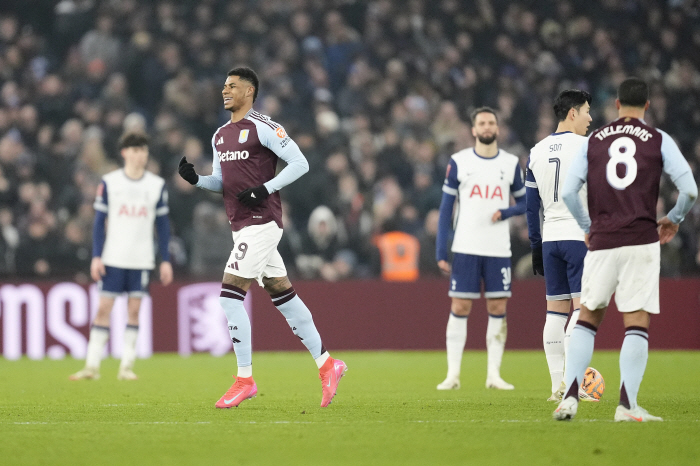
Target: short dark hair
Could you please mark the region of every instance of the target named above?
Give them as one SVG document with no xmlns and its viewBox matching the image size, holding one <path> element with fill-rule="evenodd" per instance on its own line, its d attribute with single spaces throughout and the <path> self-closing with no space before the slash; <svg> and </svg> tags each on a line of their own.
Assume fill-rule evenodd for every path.
<svg viewBox="0 0 700 466">
<path fill-rule="evenodd" d="M 119 141 L 119 150 L 131 147 L 147 147 L 149 144 L 149 138 L 146 134 L 139 132 L 131 132 L 123 134 Z"/>
<path fill-rule="evenodd" d="M 490 107 L 486 106 L 482 106 L 482 107 L 477 108 L 471 113 L 470 117 L 472 124 L 473 125 L 474 125 L 477 115 L 483 113 L 489 113 L 493 114 L 496 119 L 496 120 L 498 124 L 498 116 L 495 110 Z"/>
<path fill-rule="evenodd" d="M 228 76 L 237 76 L 241 79 L 251 83 L 255 90 L 253 96 L 253 103 L 257 99 L 259 88 L 259 80 L 257 75 L 253 69 L 246 67 L 238 67 L 232 69 L 228 72 Z"/>
<path fill-rule="evenodd" d="M 633 77 L 624 80 L 620 85 L 618 89 L 618 98 L 621 105 L 635 107 L 644 107 L 649 99 L 649 88 L 645 81 L 639 78 Z"/>
<path fill-rule="evenodd" d="M 555 115 L 559 121 L 564 121 L 572 107 L 577 111 L 587 102 L 591 105 L 592 99 L 591 94 L 585 91 L 576 89 L 568 89 L 560 92 L 555 101 L 553 107 Z"/>
</svg>

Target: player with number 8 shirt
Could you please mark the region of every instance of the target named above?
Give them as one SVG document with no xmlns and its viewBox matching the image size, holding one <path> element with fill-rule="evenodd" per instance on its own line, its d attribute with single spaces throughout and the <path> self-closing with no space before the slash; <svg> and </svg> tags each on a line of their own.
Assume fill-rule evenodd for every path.
<svg viewBox="0 0 700 466">
<path fill-rule="evenodd" d="M 660 245 L 669 242 L 678 230 L 678 226 L 695 202 L 698 192 L 691 169 L 673 139 L 665 132 L 647 125 L 643 118 L 648 106 L 648 85 L 638 78 L 629 78 L 620 84 L 616 103 L 620 118 L 593 132 L 574 159 L 562 191 L 564 201 L 584 232 L 589 250 L 584 262 L 581 297 L 581 310 L 577 324 L 571 335 L 565 371 L 566 395 L 553 414 L 558 421 L 574 418 L 578 405 L 578 386 L 592 358 L 595 336 L 613 293 L 626 329 L 620 356 L 620 402 L 614 417 L 615 421 L 661 421 L 637 405 L 637 396 L 648 358 L 648 331 L 651 314 L 659 314 Z M 662 171 L 668 175 L 679 191 L 676 204 L 666 217 L 656 221 L 656 208 Z M 588 185 L 588 214 L 584 209 L 577 193 L 586 181 Z"/>
</svg>

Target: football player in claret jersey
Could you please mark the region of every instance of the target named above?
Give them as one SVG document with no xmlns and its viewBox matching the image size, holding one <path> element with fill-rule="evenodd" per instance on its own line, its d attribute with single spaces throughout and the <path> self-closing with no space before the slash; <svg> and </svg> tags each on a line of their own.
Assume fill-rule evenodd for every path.
<svg viewBox="0 0 700 466">
<path fill-rule="evenodd" d="M 170 233 L 168 214 L 167 193 L 164 179 L 145 170 L 149 154 L 147 135 L 136 133 L 127 133 L 120 139 L 120 149 L 124 162 L 124 168 L 106 174 L 99 185 L 94 205 L 96 212 L 93 230 L 93 257 L 90 270 L 92 278 L 99 283 L 100 293 L 99 307 L 90 332 L 85 368 L 69 377 L 71 380 L 92 379 L 98 378 L 101 357 L 109 335 L 110 315 L 116 297 L 122 293 L 128 293 L 128 316 L 122 358 L 118 376 L 119 380 L 134 380 L 138 378 L 133 371 L 139 322 L 138 318 L 142 297 L 148 293 L 149 273 L 155 266 L 154 241 L 154 222 L 156 227 L 160 254 L 162 261 L 159 268 L 161 284 L 166 285 L 172 282 L 173 273 L 169 258 L 168 246 Z"/>
<path fill-rule="evenodd" d="M 238 406 L 241 402 L 257 395 L 257 386 L 253 379 L 252 366 L 251 325 L 243 301 L 254 279 L 269 293 L 274 304 L 286 319 L 293 332 L 307 348 L 317 364 L 322 385 L 322 407 L 328 406 L 336 393 L 338 382 L 348 368 L 343 361 L 331 358 L 323 345 L 308 308 L 297 295 L 288 278 L 285 266 L 277 249 L 282 233 L 282 214 L 279 190 L 297 179 L 308 171 L 308 163 L 298 146 L 286 133 L 284 128 L 252 108 L 259 91 L 258 76 L 249 68 L 242 67 L 230 70 L 222 91 L 224 108 L 231 112 L 231 119 L 214 133 L 212 140 L 213 158 L 213 170 L 210 176 L 196 175 L 193 165 L 184 158 L 180 161 L 179 172 L 184 179 L 202 189 L 223 193 L 224 204 L 231 226 L 234 245 L 223 275 L 220 303 L 227 317 L 229 331 L 237 360 L 238 370 L 234 385 L 214 404 L 218 409 Z M 275 176 L 277 162 L 281 157 L 288 165 Z"/>
<path fill-rule="evenodd" d="M 565 370 L 566 393 L 552 416 L 558 420 L 573 419 L 578 409 L 578 388 L 592 357 L 596 332 L 603 319 L 613 292 L 625 326 L 625 336 L 620 353 L 620 401 L 614 416 L 615 421 L 647 422 L 663 420 L 650 414 L 636 403 L 648 356 L 648 332 L 651 314 L 659 314 L 660 245 L 669 242 L 675 235 L 681 222 L 696 200 L 698 192 L 690 167 L 672 138 L 664 132 L 646 124 L 643 118 L 649 105 L 649 92 L 645 81 L 631 77 L 620 84 L 616 104 L 619 111 L 619 119 L 594 131 L 575 157 L 562 191 L 564 201 L 586 235 L 585 239 L 589 249 L 584 262 L 579 319 L 571 335 Z M 676 204 L 666 216 L 657 221 L 656 210 L 662 171 L 667 173 L 679 191 Z M 588 214 L 584 209 L 578 193 L 584 183 L 588 183 Z"/>
<path fill-rule="evenodd" d="M 525 213 L 525 188 L 518 157 L 499 149 L 497 144 L 498 122 L 495 110 L 483 106 L 472 113 L 472 133 L 476 139 L 475 147 L 460 151 L 452 155 L 447 170 L 440 210 L 436 250 L 436 259 L 442 272 L 450 277 L 449 295 L 452 299 L 446 334 L 447 366 L 447 378 L 437 386 L 438 390 L 459 389 L 461 362 L 467 335 L 467 320 L 472 308 L 472 300 L 480 298 L 483 281 L 489 318 L 486 335 L 488 361 L 486 387 L 511 391 L 514 386 L 501 379 L 500 368 L 506 340 L 506 303 L 511 294 L 511 253 L 508 217 Z M 456 223 L 452 245 L 453 258 L 452 265 L 448 261 L 448 235 L 451 230 L 455 198 L 459 201 L 455 211 Z M 517 204 L 509 208 L 511 194 L 515 199 Z"/>
<path fill-rule="evenodd" d="M 583 263 L 587 250 L 584 240 L 584 234 L 562 200 L 560 192 L 574 156 L 586 141 L 585 135 L 592 120 L 590 113 L 591 94 L 580 90 L 565 90 L 558 95 L 554 104 L 554 112 L 559 122 L 555 132 L 545 138 L 532 148 L 528 161 L 526 177 L 527 217 L 529 236 L 531 243 L 534 273 L 544 275 L 546 287 L 546 317 L 543 332 L 543 345 L 551 379 L 551 395 L 548 401 L 560 401 L 563 395 L 563 382 L 566 345 L 579 313 L 581 282 Z M 569 324 L 565 327 L 572 300 L 574 309 Z M 543 206 L 544 222 L 540 233 L 540 210 Z M 585 203 L 585 189 L 582 193 Z"/>
</svg>

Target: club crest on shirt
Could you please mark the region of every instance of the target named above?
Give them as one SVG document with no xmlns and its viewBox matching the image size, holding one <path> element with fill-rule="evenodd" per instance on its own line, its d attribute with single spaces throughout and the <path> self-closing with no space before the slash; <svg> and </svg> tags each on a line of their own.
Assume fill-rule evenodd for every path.
<svg viewBox="0 0 700 466">
<path fill-rule="evenodd" d="M 245 130 L 241 130 L 238 140 L 239 143 L 243 143 L 247 141 L 249 133 L 249 130 L 247 129 L 243 129 Z"/>
</svg>

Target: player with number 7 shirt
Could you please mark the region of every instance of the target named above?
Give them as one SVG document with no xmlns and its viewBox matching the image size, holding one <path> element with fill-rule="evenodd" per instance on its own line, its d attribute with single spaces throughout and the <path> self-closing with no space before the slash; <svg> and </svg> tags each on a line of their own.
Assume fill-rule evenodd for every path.
<svg viewBox="0 0 700 466">
<path fill-rule="evenodd" d="M 643 119 L 649 105 L 649 92 L 647 84 L 639 78 L 628 78 L 619 85 L 617 104 L 619 118 L 593 132 L 574 159 L 562 191 L 564 201 L 584 232 L 589 251 L 585 257 L 582 281 L 580 316 L 571 336 L 565 366 L 566 395 L 552 415 L 557 420 L 569 420 L 576 415 L 578 404 L 578 387 L 592 358 L 595 336 L 613 293 L 625 326 L 625 335 L 620 354 L 620 401 L 614 416 L 615 421 L 645 422 L 663 420 L 650 414 L 637 404 L 637 397 L 648 359 L 648 332 L 651 314 L 659 314 L 660 244 L 668 243 L 676 234 L 679 224 L 695 202 L 698 192 L 691 169 L 673 139 L 666 133 L 650 126 Z M 666 216 L 657 221 L 656 210 L 662 171 L 666 173 L 679 191 L 676 204 Z M 584 210 L 578 192 L 584 183 L 588 183 L 588 213 Z"/>
</svg>

